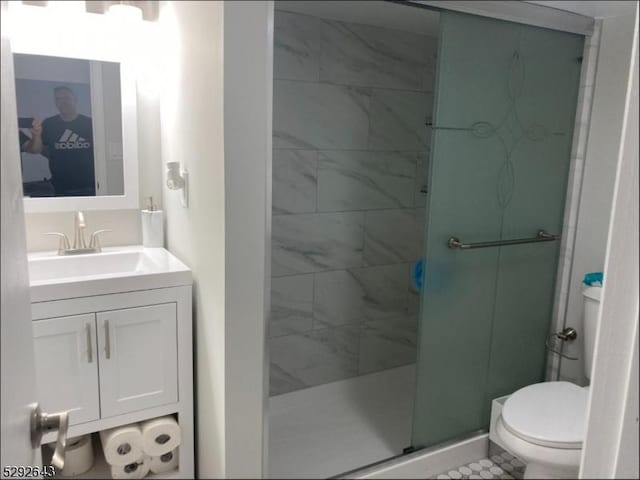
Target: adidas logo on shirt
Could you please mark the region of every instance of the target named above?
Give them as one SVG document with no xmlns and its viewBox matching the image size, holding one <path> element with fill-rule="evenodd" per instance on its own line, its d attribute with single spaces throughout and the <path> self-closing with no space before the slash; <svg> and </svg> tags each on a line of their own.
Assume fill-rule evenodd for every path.
<svg viewBox="0 0 640 480">
<path fill-rule="evenodd" d="M 54 149 L 86 149 L 91 148 L 91 143 L 82 137 L 73 132 L 69 129 L 66 129 L 63 133 L 58 141 L 54 143 Z"/>
</svg>

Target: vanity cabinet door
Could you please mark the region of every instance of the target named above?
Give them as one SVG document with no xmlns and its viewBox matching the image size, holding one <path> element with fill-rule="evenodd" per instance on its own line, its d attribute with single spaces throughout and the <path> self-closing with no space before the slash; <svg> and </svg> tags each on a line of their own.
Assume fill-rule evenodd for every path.
<svg viewBox="0 0 640 480">
<path fill-rule="evenodd" d="M 176 303 L 164 304 L 97 313 L 98 345 L 100 356 L 100 393 L 102 418 L 109 417 L 133 411 L 176 402 L 178 401 L 177 382 L 177 342 Z"/>
<path fill-rule="evenodd" d="M 36 367 L 37 393 L 43 411 L 51 413 L 69 411 L 69 419 L 71 425 L 99 419 L 100 413 L 98 378 L 98 364 L 94 313 L 74 316 L 33 321 L 33 327 Z"/>
</svg>

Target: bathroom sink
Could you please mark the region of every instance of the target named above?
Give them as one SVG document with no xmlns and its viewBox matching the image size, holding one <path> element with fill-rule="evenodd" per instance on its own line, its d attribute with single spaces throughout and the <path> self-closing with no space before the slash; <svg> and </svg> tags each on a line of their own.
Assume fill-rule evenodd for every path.
<svg viewBox="0 0 640 480">
<path fill-rule="evenodd" d="M 191 284 L 192 279 L 190 270 L 169 252 L 162 248 L 145 248 L 140 246 L 104 248 L 101 253 L 80 255 L 60 256 L 55 252 L 48 252 L 29 254 L 28 261 L 32 302 L 141 290 L 172 287 Z"/>
</svg>

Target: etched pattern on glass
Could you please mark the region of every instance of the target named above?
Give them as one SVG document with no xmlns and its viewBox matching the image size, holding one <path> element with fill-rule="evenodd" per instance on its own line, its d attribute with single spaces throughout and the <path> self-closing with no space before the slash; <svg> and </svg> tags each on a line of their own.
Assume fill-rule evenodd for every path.
<svg viewBox="0 0 640 480">
<path fill-rule="evenodd" d="M 503 210 L 509 205 L 514 191 L 516 175 L 512 159 L 514 151 L 520 142 L 525 138 L 531 141 L 538 142 L 545 140 L 552 134 L 544 125 L 536 122 L 528 122 L 522 119 L 518 111 L 518 100 L 522 96 L 525 77 L 525 64 L 519 51 L 516 49 L 513 54 L 510 63 L 507 81 L 507 92 L 509 100 L 509 105 L 501 121 L 495 125 L 487 121 L 474 122 L 470 127 L 443 126 L 435 125 L 432 129 L 465 131 L 480 139 L 496 138 L 502 146 L 504 151 L 504 159 L 497 178 L 497 191 L 498 203 Z M 565 132 L 553 132 L 553 135 L 565 135 Z"/>
</svg>

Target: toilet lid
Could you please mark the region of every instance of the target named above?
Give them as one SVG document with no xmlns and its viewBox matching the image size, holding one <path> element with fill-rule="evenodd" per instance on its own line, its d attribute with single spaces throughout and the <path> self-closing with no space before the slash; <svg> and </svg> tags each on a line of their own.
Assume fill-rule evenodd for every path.
<svg viewBox="0 0 640 480">
<path fill-rule="evenodd" d="M 518 390 L 508 398 L 504 405 L 501 413 L 504 424 L 512 433 L 534 444 L 559 448 L 581 448 L 584 436 L 588 391 L 572 383 L 560 382 L 547 382 L 531 385 Z"/>
</svg>

